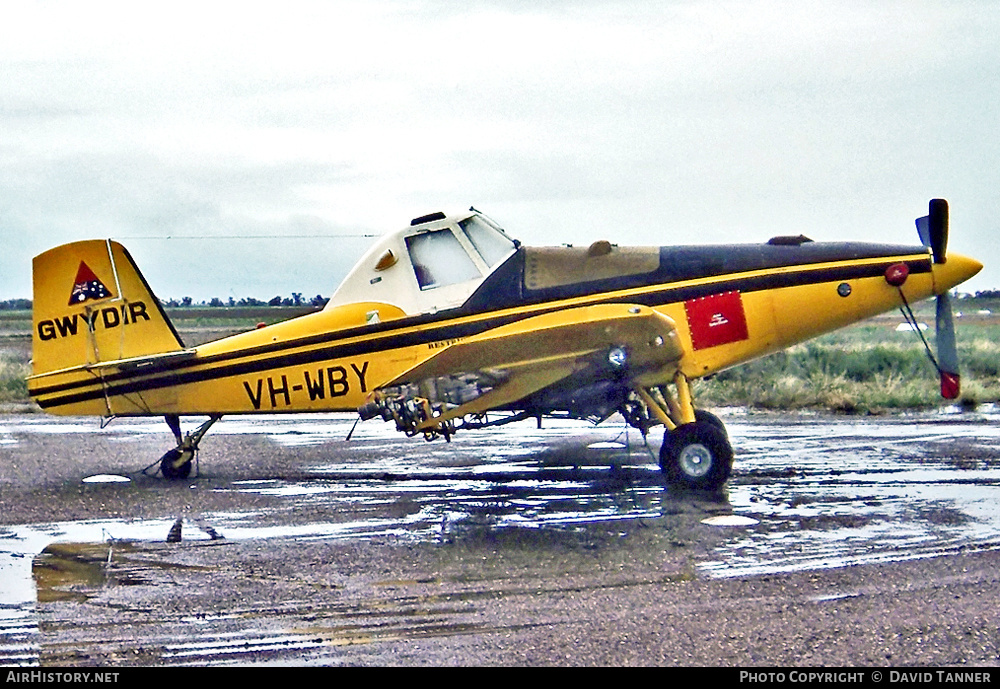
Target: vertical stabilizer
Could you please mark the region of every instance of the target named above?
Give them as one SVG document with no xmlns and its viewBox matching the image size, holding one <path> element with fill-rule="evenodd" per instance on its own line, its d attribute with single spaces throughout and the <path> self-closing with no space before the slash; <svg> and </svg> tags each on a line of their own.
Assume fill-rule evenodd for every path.
<svg viewBox="0 0 1000 689">
<path fill-rule="evenodd" d="M 181 340 L 126 249 L 112 240 L 89 240 L 59 246 L 36 257 L 33 262 L 33 375 L 38 375 L 79 366 L 177 351 L 184 349 Z"/>
</svg>

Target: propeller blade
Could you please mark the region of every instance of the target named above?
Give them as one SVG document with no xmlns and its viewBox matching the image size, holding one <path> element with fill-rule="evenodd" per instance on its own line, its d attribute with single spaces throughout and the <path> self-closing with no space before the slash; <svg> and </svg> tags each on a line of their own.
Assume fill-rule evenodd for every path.
<svg viewBox="0 0 1000 689">
<path fill-rule="evenodd" d="M 921 243 L 926 247 L 930 249 L 935 263 L 942 264 L 947 261 L 947 249 L 949 226 L 949 215 L 948 204 L 945 199 L 932 199 L 929 203 L 929 215 L 916 219 L 916 224 Z"/>
<path fill-rule="evenodd" d="M 929 226 L 929 216 L 924 216 L 916 219 L 915 221 L 918 233 L 921 243 L 925 248 L 930 249 L 931 245 Z"/>
<path fill-rule="evenodd" d="M 947 201 L 943 199 L 932 199 L 929 204 L 929 228 L 931 248 L 935 263 L 942 264 L 947 261 L 947 250 L 949 227 L 949 210 Z"/>
<path fill-rule="evenodd" d="M 955 331 L 952 313 L 951 299 L 947 292 L 937 297 L 936 323 L 937 356 L 941 379 L 941 395 L 947 399 L 956 399 L 960 393 L 960 380 Z"/>
</svg>

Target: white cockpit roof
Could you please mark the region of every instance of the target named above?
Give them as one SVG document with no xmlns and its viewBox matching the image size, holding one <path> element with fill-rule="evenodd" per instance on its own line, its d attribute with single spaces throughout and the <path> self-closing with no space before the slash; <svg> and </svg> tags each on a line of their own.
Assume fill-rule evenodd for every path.
<svg viewBox="0 0 1000 689">
<path fill-rule="evenodd" d="M 507 236 L 501 228 L 477 211 L 471 209 L 464 213 L 452 215 L 437 213 L 414 219 L 409 226 L 380 238 L 359 261 L 339 286 L 327 304 L 327 309 L 353 303 L 370 302 L 392 304 L 408 315 L 428 313 L 459 306 L 469 297 L 488 275 L 516 251 L 518 243 Z"/>
</svg>

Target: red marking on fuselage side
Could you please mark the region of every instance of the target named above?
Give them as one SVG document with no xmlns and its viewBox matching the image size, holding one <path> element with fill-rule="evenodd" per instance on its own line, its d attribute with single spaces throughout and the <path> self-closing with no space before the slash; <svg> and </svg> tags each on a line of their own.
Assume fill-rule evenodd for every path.
<svg viewBox="0 0 1000 689">
<path fill-rule="evenodd" d="M 748 339 L 748 329 L 740 292 L 735 291 L 722 293 L 685 301 L 685 310 L 691 335 L 693 349 L 698 350 Z"/>
</svg>

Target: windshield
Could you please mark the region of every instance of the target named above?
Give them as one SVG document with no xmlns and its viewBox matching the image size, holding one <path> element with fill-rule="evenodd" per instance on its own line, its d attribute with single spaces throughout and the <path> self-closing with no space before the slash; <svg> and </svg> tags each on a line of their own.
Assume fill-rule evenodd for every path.
<svg viewBox="0 0 1000 689">
<path fill-rule="evenodd" d="M 406 237 L 406 243 L 414 270 L 421 290 L 436 288 L 475 279 L 481 277 L 479 270 L 450 229 L 445 229 Z"/>
<path fill-rule="evenodd" d="M 458 223 L 475 248 L 489 267 L 494 267 L 510 254 L 515 248 L 514 242 L 497 229 L 478 216 L 472 216 Z"/>
</svg>

